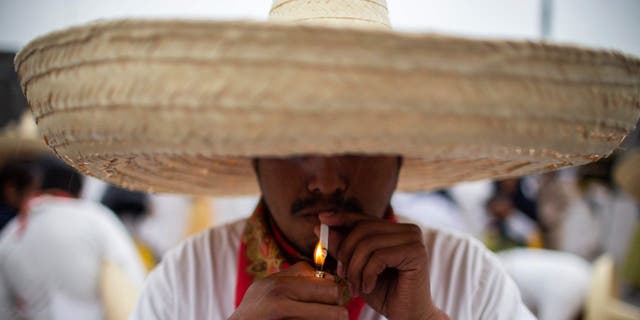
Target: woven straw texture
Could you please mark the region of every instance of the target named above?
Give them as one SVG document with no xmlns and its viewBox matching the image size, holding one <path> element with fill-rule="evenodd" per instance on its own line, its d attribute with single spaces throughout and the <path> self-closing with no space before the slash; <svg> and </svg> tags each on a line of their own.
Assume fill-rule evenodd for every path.
<svg viewBox="0 0 640 320">
<path fill-rule="evenodd" d="M 329 25 L 337 27 L 353 27 L 371 29 L 391 29 L 385 0 L 323 0 L 319 1 L 315 0 L 274 0 L 269 16 L 271 22 L 285 22 L 298 24 Z"/>
<path fill-rule="evenodd" d="M 251 157 L 305 154 L 399 154 L 406 157 L 398 186 L 402 190 L 428 190 L 463 181 L 524 175 L 590 162 L 610 154 L 637 122 L 640 111 L 640 61 L 618 53 L 525 42 L 480 41 L 431 35 L 410 35 L 381 30 L 343 29 L 281 23 L 123 20 L 97 23 L 53 33 L 32 41 L 15 58 L 22 85 L 42 134 L 51 150 L 79 171 L 127 188 L 148 191 L 219 195 L 249 194 L 258 192 L 250 161 Z"/>
<path fill-rule="evenodd" d="M 13 158 L 26 159 L 49 153 L 49 149 L 44 143 L 38 133 L 38 131 L 30 112 L 25 112 L 19 121 L 9 124 L 0 131 L 0 167 L 8 160 Z"/>
</svg>

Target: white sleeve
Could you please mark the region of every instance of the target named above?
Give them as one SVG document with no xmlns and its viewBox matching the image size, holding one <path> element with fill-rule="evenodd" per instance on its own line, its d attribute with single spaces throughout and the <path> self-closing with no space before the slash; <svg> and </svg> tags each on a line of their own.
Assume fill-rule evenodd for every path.
<svg viewBox="0 0 640 320">
<path fill-rule="evenodd" d="M 519 290 L 514 282 L 509 276 L 502 266 L 499 260 L 492 253 L 488 252 L 484 255 L 481 270 L 482 277 L 474 291 L 473 296 L 473 314 L 477 315 L 476 319 L 499 320 L 522 320 L 536 319 L 534 315 L 529 311 L 522 300 Z"/>
<path fill-rule="evenodd" d="M 129 320 L 172 320 L 177 319 L 175 314 L 174 286 L 170 272 L 171 266 L 166 263 L 161 263 L 149 274 L 145 282 L 136 307 Z"/>
</svg>

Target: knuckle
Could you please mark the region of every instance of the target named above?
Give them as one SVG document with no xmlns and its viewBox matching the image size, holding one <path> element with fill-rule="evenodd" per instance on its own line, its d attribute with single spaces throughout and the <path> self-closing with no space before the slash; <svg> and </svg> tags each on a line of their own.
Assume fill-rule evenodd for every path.
<svg viewBox="0 0 640 320">
<path fill-rule="evenodd" d="M 279 297 L 284 296 L 288 290 L 287 289 L 288 285 L 287 287 L 286 280 L 285 280 L 281 278 L 274 278 L 276 279 L 271 279 L 267 285 L 267 290 L 268 294 L 272 296 Z"/>
<path fill-rule="evenodd" d="M 381 252 L 381 250 L 376 250 L 376 251 L 372 253 L 370 259 L 369 263 L 370 263 L 377 268 L 378 267 L 381 265 L 384 265 L 384 253 Z"/>
<path fill-rule="evenodd" d="M 353 251 L 352 258 L 353 261 L 359 261 L 363 259 L 366 254 L 370 251 L 371 247 L 371 243 L 368 241 L 360 241 L 355 247 Z"/>
<path fill-rule="evenodd" d="M 370 259 L 371 266 L 371 270 L 375 273 L 377 274 L 381 272 L 386 268 L 387 268 L 386 254 L 380 251 L 375 252 L 377 253 L 372 254 L 371 261 Z"/>
<path fill-rule="evenodd" d="M 418 226 L 414 224 L 407 224 L 408 229 L 409 229 L 411 234 L 421 235 L 422 233 L 422 229 Z"/>
<path fill-rule="evenodd" d="M 270 296 L 275 297 L 281 297 L 285 295 L 286 294 L 286 290 L 279 286 L 273 288 L 272 289 L 269 293 Z"/>
<path fill-rule="evenodd" d="M 328 298 L 332 300 L 336 300 L 336 302 L 339 298 L 340 294 L 339 286 L 337 284 L 333 284 L 329 287 L 325 287 L 323 291 L 326 293 Z"/>
<path fill-rule="evenodd" d="M 309 289 L 313 292 L 321 294 L 330 294 L 334 291 L 331 291 L 331 287 L 332 283 L 328 286 L 327 283 L 323 281 L 314 281 L 310 283 Z"/>
</svg>

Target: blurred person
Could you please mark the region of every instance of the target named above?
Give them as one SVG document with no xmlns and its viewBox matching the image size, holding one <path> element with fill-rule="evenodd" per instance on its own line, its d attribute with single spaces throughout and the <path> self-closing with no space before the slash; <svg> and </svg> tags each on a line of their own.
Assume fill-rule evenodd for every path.
<svg viewBox="0 0 640 320">
<path fill-rule="evenodd" d="M 486 204 L 488 200 L 493 194 L 493 182 L 488 180 L 481 181 L 461 183 L 453 186 L 448 190 L 464 217 L 465 224 L 467 225 L 468 232 L 476 238 L 481 239 L 489 218 L 486 211 Z"/>
<path fill-rule="evenodd" d="M 538 249 L 520 248 L 515 248 L 499 252 L 498 256 L 508 272 L 519 288 L 525 303 L 534 314 L 541 320 L 573 320 L 578 318 L 584 306 L 591 276 L 591 266 L 588 261 L 574 254 L 558 251 Z"/>
<path fill-rule="evenodd" d="M 24 210 L 28 200 L 36 195 L 39 188 L 40 180 L 35 169 L 33 162 L 28 159 L 20 158 L 15 158 L 0 164 L 0 233 L 6 224 L 17 216 L 20 212 Z"/>
<path fill-rule="evenodd" d="M 578 167 L 578 183 L 582 197 L 592 211 L 592 217 L 600 230 L 601 239 L 597 249 L 597 254 L 608 253 L 614 260 L 615 265 L 620 266 L 624 261 L 628 246 L 639 221 L 638 207 L 631 196 L 624 192 L 614 183 L 613 174 L 613 168 L 623 152 L 616 152 L 613 156 L 588 165 Z"/>
<path fill-rule="evenodd" d="M 542 247 L 540 231 L 536 222 L 517 208 L 514 199 L 514 193 L 501 191 L 501 189 L 497 189 L 493 196 L 486 202 L 486 209 L 489 216 L 489 220 L 483 235 L 483 239 L 488 248 L 495 251 L 505 250 L 514 247 Z"/>
<path fill-rule="evenodd" d="M 262 199 L 250 218 L 203 232 L 175 248 L 150 275 L 133 319 L 255 319 L 259 318 L 370 319 L 532 319 L 515 286 L 494 255 L 468 236 L 402 223 L 388 204 L 395 189 L 429 190 L 466 180 L 522 175 L 590 161 L 608 154 L 625 136 L 639 112 L 629 100 L 635 98 L 633 59 L 604 52 L 543 44 L 492 42 L 390 33 L 386 1 L 275 1 L 269 14 L 273 21 L 331 25 L 335 28 L 278 23 L 163 21 L 122 21 L 91 24 L 39 38 L 23 49 L 15 61 L 36 116 L 47 116 L 41 124 L 49 145 L 78 169 L 117 184 L 142 190 L 205 194 L 261 193 Z M 313 253 L 321 223 L 330 227 L 326 279 L 314 277 Z M 75 102 L 88 108 L 70 108 L 67 98 Z M 584 128 L 584 134 L 576 136 L 574 128 Z M 77 78 L 88 79 L 79 87 Z"/>
<path fill-rule="evenodd" d="M 8 121 L 0 130 L 0 232 L 6 224 L 23 210 L 28 199 L 33 196 L 39 188 L 40 180 L 39 171 L 34 162 L 36 158 L 49 152 L 45 145 L 39 140 L 35 123 L 30 113 L 23 110 L 15 110 L 18 117 L 15 121 Z"/>
<path fill-rule="evenodd" d="M 479 244 L 467 236 L 430 228 L 422 229 L 395 215 L 389 203 L 402 163 L 401 157 L 348 155 L 344 156 L 313 156 L 282 158 L 256 158 L 253 163 L 263 196 L 250 218 L 209 230 L 187 241 L 166 255 L 159 267 L 151 273 L 133 319 L 214 318 L 230 318 L 249 319 L 260 318 L 271 312 L 295 314 L 316 310 L 328 316 L 348 313 L 354 318 L 381 319 L 385 311 L 387 319 L 422 314 L 423 310 L 449 305 L 445 314 L 437 309 L 426 312 L 436 319 L 447 319 L 448 314 L 462 314 L 466 317 L 472 317 L 474 305 L 484 305 L 467 294 L 474 292 L 480 297 L 496 294 L 501 298 L 486 303 L 494 306 L 489 313 L 525 318 L 531 317 L 520 301 L 514 286 L 497 265 L 497 261 Z M 356 278 L 346 273 L 364 269 L 356 259 L 366 248 L 356 249 L 352 257 L 342 257 L 338 250 L 340 243 L 365 243 L 355 237 L 369 238 L 382 254 L 379 259 L 386 261 L 389 274 L 373 275 L 381 285 L 355 289 L 348 293 L 339 289 L 345 277 Z M 317 238 L 312 236 L 319 221 L 331 226 L 327 270 L 336 275 L 325 280 L 313 279 L 313 269 L 309 264 Z M 491 286 L 478 287 L 482 294 L 470 287 L 481 274 L 490 277 Z M 461 283 L 460 273 L 451 273 L 449 267 L 466 269 L 471 274 Z M 426 305 L 418 306 L 410 305 L 405 295 L 417 300 L 434 299 Z M 426 261 L 424 246 L 429 246 L 429 252 L 438 252 L 438 260 Z M 390 310 L 382 311 L 381 295 L 390 295 L 385 305 Z M 338 266 L 339 258 L 352 266 L 341 270 Z M 309 300 L 296 301 L 293 295 L 309 295 Z M 448 290 L 456 291 L 452 301 L 443 293 Z M 343 309 L 331 304 L 332 299 L 345 303 Z M 374 172 L 378 174 L 363 176 L 358 172 Z M 217 301 L 213 307 L 203 301 Z M 430 289 L 438 293 L 429 298 Z M 196 294 L 195 300 L 184 300 Z M 455 301 L 466 305 L 463 309 Z M 314 299 L 326 299 L 314 303 Z"/>
<path fill-rule="evenodd" d="M 537 223 L 538 221 L 537 202 L 529 194 L 525 193 L 524 186 L 525 178 L 510 178 L 508 179 L 499 180 L 493 182 L 494 189 L 494 193 L 510 199 L 513 207 L 533 221 Z"/>
<path fill-rule="evenodd" d="M 145 273 L 133 243 L 122 224 L 107 208 L 94 203 L 77 199 L 82 186 L 79 174 L 55 158 L 47 157 L 37 161 L 42 173 L 41 194 L 29 200 L 26 209 L 19 218 L 14 218 L 0 235 L 0 319 L 124 319 L 123 310 L 131 307 L 135 300 L 135 290 L 141 286 Z M 117 292 L 111 287 L 112 283 L 118 283 Z M 131 301 L 122 301 L 120 297 L 129 297 Z"/>
<path fill-rule="evenodd" d="M 588 260 L 595 258 L 601 250 L 602 229 L 597 218 L 580 191 L 575 173 L 567 172 L 553 172 L 541 176 L 538 197 L 540 212 L 540 219 L 544 229 L 543 237 L 546 248 L 572 253 Z"/>
<path fill-rule="evenodd" d="M 623 261 L 620 275 L 623 282 L 624 295 L 637 303 L 640 302 L 640 223 L 637 222 L 640 217 L 640 148 L 636 148 L 628 151 L 623 154 L 615 165 L 614 172 L 614 180 L 617 186 L 625 193 L 632 198 L 635 205 L 638 210 L 636 212 L 635 229 L 626 249 L 626 254 Z"/>
<path fill-rule="evenodd" d="M 141 236 L 139 229 L 140 225 L 149 214 L 150 210 L 150 200 L 148 195 L 142 192 L 136 191 L 131 191 L 117 187 L 112 185 L 108 185 L 101 199 L 101 203 L 115 213 L 125 226 L 129 234 L 134 240 L 137 250 L 147 271 L 151 271 L 157 262 L 157 256 L 146 242 Z"/>
</svg>

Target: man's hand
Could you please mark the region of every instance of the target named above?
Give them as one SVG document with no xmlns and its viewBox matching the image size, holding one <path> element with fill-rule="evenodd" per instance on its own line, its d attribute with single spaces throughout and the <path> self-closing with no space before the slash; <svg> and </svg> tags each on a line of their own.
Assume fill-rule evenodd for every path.
<svg viewBox="0 0 640 320">
<path fill-rule="evenodd" d="M 342 291 L 334 281 L 327 279 L 313 278 L 314 269 L 305 262 L 300 262 L 283 271 L 254 282 L 248 289 L 241 303 L 229 320 L 260 319 L 333 319 L 348 320 L 348 313 L 346 308 L 338 305 Z"/>
<path fill-rule="evenodd" d="M 421 229 L 415 225 L 395 223 L 361 214 L 342 213 L 323 213 L 319 215 L 320 222 L 332 226 L 329 243 L 329 253 L 343 265 L 338 271 L 338 275 L 346 279 L 350 285 L 353 296 L 362 296 L 369 306 L 390 319 L 449 319 L 446 315 L 434 306 L 430 293 L 428 262 L 429 257 L 425 248 Z"/>
</svg>

